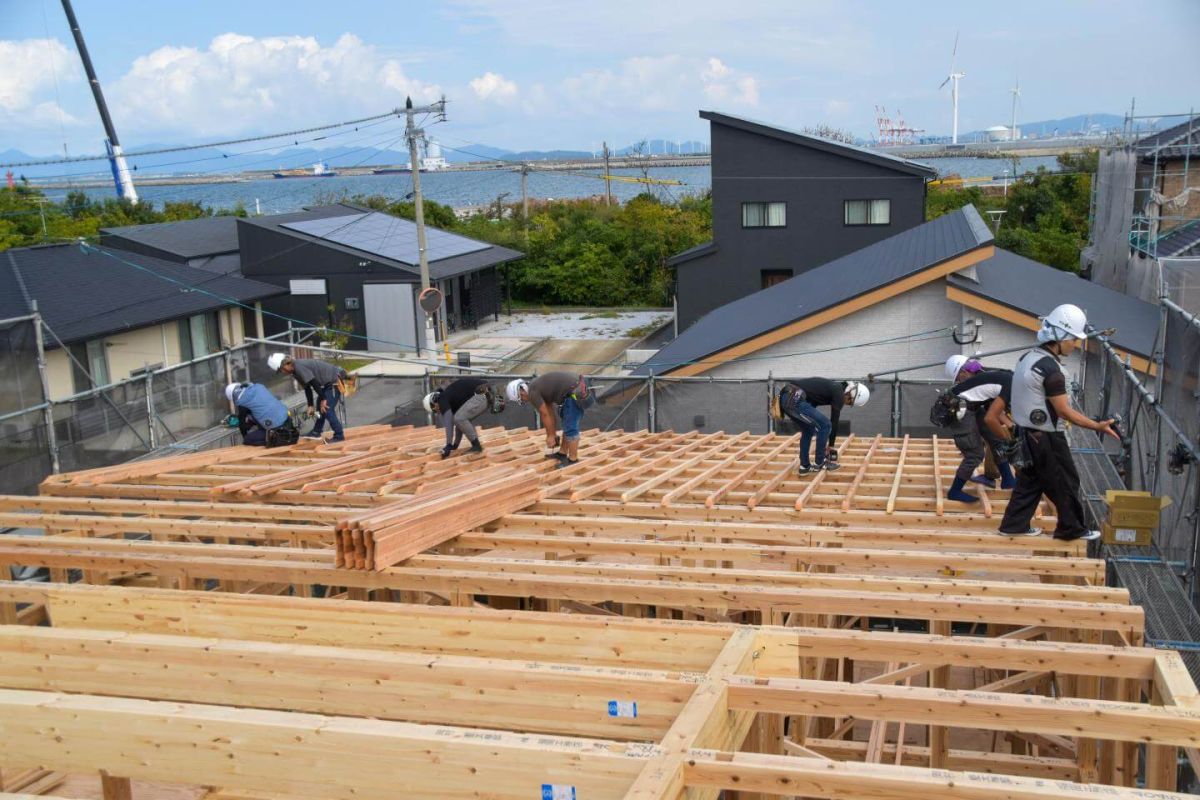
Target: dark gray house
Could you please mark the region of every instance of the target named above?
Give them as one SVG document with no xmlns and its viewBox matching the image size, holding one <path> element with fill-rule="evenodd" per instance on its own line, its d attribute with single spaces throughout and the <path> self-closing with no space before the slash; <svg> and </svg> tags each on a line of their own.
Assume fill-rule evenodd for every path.
<svg viewBox="0 0 1200 800">
<path fill-rule="evenodd" d="M 161 223 L 104 228 L 99 230 L 101 246 L 115 248 L 226 275 L 240 276 L 240 263 L 237 218 L 232 216 L 215 216 Z"/>
<path fill-rule="evenodd" d="M 265 302 L 264 309 L 286 317 L 319 324 L 348 320 L 357 336 L 366 338 L 353 340 L 350 348 L 400 352 L 424 343 L 424 317 L 415 304 L 420 290 L 416 227 L 412 221 L 348 204 L 315 207 L 296 213 L 237 219 L 241 269 L 245 277 L 287 288 L 288 295 Z M 442 314 L 448 331 L 472 327 L 501 311 L 501 270 L 504 264 L 522 257 L 522 253 L 427 226 L 427 252 L 431 281 L 445 296 Z M 267 329 L 271 334 L 286 327 L 285 321 L 267 316 Z"/>
<path fill-rule="evenodd" d="M 925 182 L 937 175 L 935 170 L 919 163 L 726 114 L 703 110 L 699 115 L 711 122 L 713 240 L 678 254 L 667 261 L 676 271 L 677 324 L 680 332 L 714 309 L 925 222 Z"/>
</svg>

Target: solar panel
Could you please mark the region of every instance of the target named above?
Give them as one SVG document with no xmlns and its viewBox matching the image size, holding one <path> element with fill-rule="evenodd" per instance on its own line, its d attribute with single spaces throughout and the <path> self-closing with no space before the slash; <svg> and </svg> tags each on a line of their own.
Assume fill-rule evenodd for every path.
<svg viewBox="0 0 1200 800">
<path fill-rule="evenodd" d="M 286 223 L 282 227 L 385 258 L 413 265 L 419 262 L 416 224 L 411 221 L 376 212 Z M 486 249 L 488 244 L 426 226 L 427 259 L 432 262 Z"/>
</svg>

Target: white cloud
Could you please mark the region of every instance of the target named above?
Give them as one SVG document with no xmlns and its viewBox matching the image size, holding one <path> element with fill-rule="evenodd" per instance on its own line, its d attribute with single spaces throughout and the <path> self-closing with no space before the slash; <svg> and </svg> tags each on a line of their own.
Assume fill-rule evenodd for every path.
<svg viewBox="0 0 1200 800">
<path fill-rule="evenodd" d="M 755 107 L 759 99 L 757 78 L 747 73 L 729 66 L 717 57 L 700 58 L 677 55 L 661 56 L 639 56 L 623 60 L 613 69 L 593 70 L 566 79 L 561 86 L 565 103 L 574 114 L 583 111 L 630 109 L 646 112 L 694 112 L 699 106 L 715 104 L 725 107 Z"/>
<path fill-rule="evenodd" d="M 354 35 L 346 34 L 327 47 L 311 36 L 257 37 L 228 33 L 215 37 L 205 49 L 165 46 L 135 59 L 128 73 L 113 84 L 113 103 L 121 118 L 136 122 L 137 138 L 144 140 L 153 136 L 185 136 L 189 138 L 276 130 L 402 106 L 407 95 L 420 104 L 438 98 L 441 89 L 410 76 L 398 60 L 385 57 Z"/>
<path fill-rule="evenodd" d="M 79 69 L 72 55 L 61 41 L 54 39 L 28 39 L 24 40 L 0 40 L 0 111 L 22 111 L 39 105 L 38 98 L 43 92 L 53 89 L 55 73 L 61 83 L 78 80 Z M 52 60 L 54 69 L 49 68 Z"/>
<path fill-rule="evenodd" d="M 484 100 L 503 101 L 510 100 L 516 97 L 518 93 L 518 86 L 514 81 L 508 80 L 501 75 L 490 71 L 470 81 L 469 85 L 471 89 L 479 99 Z"/>
</svg>

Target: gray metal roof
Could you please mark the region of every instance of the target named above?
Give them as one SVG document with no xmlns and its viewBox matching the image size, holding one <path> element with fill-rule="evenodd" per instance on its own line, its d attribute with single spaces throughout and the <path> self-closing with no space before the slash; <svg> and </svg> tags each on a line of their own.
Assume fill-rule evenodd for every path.
<svg viewBox="0 0 1200 800">
<path fill-rule="evenodd" d="M 925 270 L 992 242 L 992 233 L 971 204 L 961 209 L 834 260 L 800 275 L 715 309 L 704 316 L 637 370 L 633 374 L 665 373 L 764 334 Z"/>
<path fill-rule="evenodd" d="M 912 175 L 933 178 L 937 177 L 937 170 L 927 165 L 874 150 L 847 144 L 750 119 L 713 111 L 700 111 L 698 116 L 709 121 L 812 148 Z"/>
<path fill-rule="evenodd" d="M 1194 158 L 1200 155 L 1200 118 L 1193 117 L 1188 120 L 1165 130 L 1145 136 L 1136 143 L 1135 149 L 1143 155 L 1143 161 L 1152 161 L 1156 155 L 1160 158 L 1183 158 L 1189 155 Z"/>
<path fill-rule="evenodd" d="M 357 256 L 368 255 L 376 262 L 393 268 L 409 276 L 419 276 L 419 267 L 415 243 L 415 222 L 348 204 L 318 206 L 297 213 L 243 219 L 242 223 L 273 229 L 278 232 Z M 484 269 L 521 258 L 524 253 L 427 226 L 428 241 L 431 245 L 429 268 L 432 280 L 439 280 Z M 439 250 L 433 250 L 439 242 L 446 245 Z"/>
<path fill-rule="evenodd" d="M 667 259 L 667 265 L 674 266 L 687 262 L 711 253 L 716 252 L 718 248 L 714 241 L 710 240 L 676 254 Z"/>
<path fill-rule="evenodd" d="M 1117 328 L 1111 340 L 1114 346 L 1144 357 L 1152 356 L 1160 318 L 1157 306 L 1081 278 L 1073 273 L 1063 271 L 997 247 L 993 257 L 975 266 L 975 279 L 962 272 L 948 276 L 949 285 L 1031 316 L 1041 317 L 1060 304 L 1069 303 L 1077 305 L 1087 313 L 1089 322 L 1098 329 Z"/>
<path fill-rule="evenodd" d="M 244 303 L 287 293 L 286 289 L 265 283 L 205 271 L 176 263 L 117 249 L 104 248 L 104 252 L 84 251 L 74 243 L 13 249 L 0 254 L 0 315 L 7 317 L 30 313 L 30 300 L 35 300 L 48 327 L 65 343 L 87 340 L 182 318 L 231 305 L 233 301 Z"/>
<path fill-rule="evenodd" d="M 1155 243 L 1155 254 L 1161 258 L 1193 257 L 1200 254 L 1200 219 L 1170 230 L 1160 236 Z"/>
<path fill-rule="evenodd" d="M 120 240 L 127 240 L 159 251 L 166 256 L 172 255 L 184 260 L 235 252 L 239 249 L 236 217 L 220 216 L 151 224 L 125 226 L 100 229 L 101 243 L 108 246 L 121 247 Z"/>
</svg>

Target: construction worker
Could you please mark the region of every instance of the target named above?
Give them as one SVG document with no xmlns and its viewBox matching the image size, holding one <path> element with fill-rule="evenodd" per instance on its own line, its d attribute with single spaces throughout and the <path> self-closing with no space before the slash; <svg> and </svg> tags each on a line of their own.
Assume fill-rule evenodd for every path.
<svg viewBox="0 0 1200 800">
<path fill-rule="evenodd" d="M 798 474 L 804 476 L 815 470 L 835 471 L 840 468 L 835 448 L 837 428 L 842 408 L 846 405 L 862 407 L 869 401 L 870 390 L 859 382 L 837 382 L 824 378 L 811 377 L 786 382 L 780 392 L 780 410 L 797 424 L 801 431 Z M 815 466 L 810 459 L 810 444 L 816 437 Z M 817 407 L 830 406 L 830 414 L 827 418 Z"/>
<path fill-rule="evenodd" d="M 333 432 L 332 442 L 344 441 L 344 430 L 335 410 L 342 397 L 337 384 L 347 376 L 344 370 L 326 361 L 314 359 L 295 359 L 282 353 L 274 353 L 268 359 L 268 364 L 271 369 L 290 376 L 303 388 L 306 398 L 308 416 L 316 415 L 317 419 L 311 431 L 303 436 L 310 438 L 323 439 L 324 423 L 328 420 Z"/>
<path fill-rule="evenodd" d="M 580 434 L 580 426 L 585 410 L 595 402 L 594 394 L 583 376 L 576 373 L 560 372 L 551 372 L 540 376 L 528 383 L 520 379 L 511 380 L 506 387 L 506 396 L 510 401 L 522 404 L 532 403 L 540 417 L 546 436 L 547 450 L 552 450 L 557 446 L 557 452 L 548 453 L 547 457 L 557 459 L 556 468 L 564 468 L 578 463 L 578 453 Z M 555 408 L 562 419 L 562 435 L 560 443 L 557 434 L 557 422 Z"/>
<path fill-rule="evenodd" d="M 236 409 L 237 424 L 245 445 L 271 447 L 295 443 L 299 437 L 299 432 L 289 414 L 287 407 L 264 386 L 257 383 L 231 383 L 226 386 L 225 395 Z"/>
<path fill-rule="evenodd" d="M 1086 337 L 1086 314 L 1077 306 L 1066 304 L 1057 307 L 1044 317 L 1037 335 L 1039 345 L 1020 356 L 1014 370 L 1011 393 L 1012 416 L 1017 428 L 1013 443 L 1021 452 L 1023 464 L 1000 526 L 1000 533 L 1009 536 L 1031 536 L 1041 534 L 1029 525 L 1043 493 L 1056 508 L 1057 521 L 1054 538 L 1062 540 L 1096 539 L 1100 533 L 1088 529 L 1079 495 L 1079 478 L 1064 431 L 1065 423 L 1070 423 L 1120 439 L 1111 419 L 1096 422 L 1073 408 L 1067 393 L 1068 382 L 1062 363 Z"/>
<path fill-rule="evenodd" d="M 985 416 L 994 403 L 1006 409 L 1011 388 L 1012 373 L 1006 370 L 985 369 L 978 361 L 959 354 L 948 358 L 945 367 L 946 375 L 956 383 L 948 392 L 948 396 L 958 401 L 962 414 L 954 427 L 954 442 L 963 456 L 946 498 L 965 503 L 977 503 L 979 498 L 964 491 L 965 484 L 970 480 L 994 489 L 994 483 L 984 475 L 976 476 L 975 471 L 984 461 L 986 456 L 985 443 L 999 445 L 1001 441 L 986 427 Z M 1001 488 L 1010 490 L 1016 483 L 1010 467 L 1002 457 L 998 457 L 998 468 L 1002 479 Z"/>
<path fill-rule="evenodd" d="M 503 409 L 503 400 L 497 396 L 487 379 L 476 377 L 462 377 L 442 388 L 434 390 L 423 398 L 423 406 L 427 412 L 440 417 L 445 430 L 446 442 L 441 454 L 443 459 L 459 448 L 464 435 L 471 444 L 470 453 L 482 453 L 483 449 L 472 421 L 487 411 L 499 414 Z"/>
</svg>

